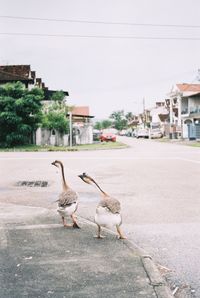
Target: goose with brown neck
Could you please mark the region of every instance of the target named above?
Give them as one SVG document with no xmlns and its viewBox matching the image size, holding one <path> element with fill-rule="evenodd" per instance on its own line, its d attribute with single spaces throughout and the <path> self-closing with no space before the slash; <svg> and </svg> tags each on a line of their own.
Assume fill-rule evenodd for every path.
<svg viewBox="0 0 200 298">
<path fill-rule="evenodd" d="M 98 230 L 97 234 L 97 238 L 104 238 L 101 234 L 101 227 L 111 227 L 115 226 L 120 239 L 126 239 L 123 234 L 120 227 L 122 223 L 121 209 L 120 202 L 116 199 L 110 196 L 105 192 L 102 189 L 96 182 L 96 181 L 85 173 L 82 174 L 78 176 L 87 184 L 93 185 L 101 192 L 102 196 L 100 201 L 96 209 L 95 220 L 96 225 L 97 223 Z"/>
<path fill-rule="evenodd" d="M 76 192 L 72 189 L 70 188 L 65 179 L 64 168 L 63 164 L 60 160 L 55 160 L 55 161 L 51 163 L 58 168 L 60 168 L 62 177 L 62 192 L 61 192 L 57 201 L 58 202 L 58 206 L 57 211 L 60 215 L 62 219 L 63 225 L 65 227 L 70 227 L 70 225 L 68 225 L 66 221 L 66 217 L 70 216 L 73 222 L 73 227 L 76 228 L 80 228 L 76 220 L 75 213 L 78 207 L 78 196 Z"/>
</svg>

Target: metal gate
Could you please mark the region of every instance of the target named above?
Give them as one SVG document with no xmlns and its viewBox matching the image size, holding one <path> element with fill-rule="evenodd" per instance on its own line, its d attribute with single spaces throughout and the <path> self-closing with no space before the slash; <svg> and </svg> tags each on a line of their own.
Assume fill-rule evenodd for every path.
<svg viewBox="0 0 200 298">
<path fill-rule="evenodd" d="M 188 136 L 189 140 L 195 140 L 196 138 L 196 128 L 195 124 L 191 123 L 192 124 L 188 124 Z"/>
<path fill-rule="evenodd" d="M 200 139 L 200 124 L 196 124 L 195 127 L 196 125 L 196 139 Z"/>
</svg>

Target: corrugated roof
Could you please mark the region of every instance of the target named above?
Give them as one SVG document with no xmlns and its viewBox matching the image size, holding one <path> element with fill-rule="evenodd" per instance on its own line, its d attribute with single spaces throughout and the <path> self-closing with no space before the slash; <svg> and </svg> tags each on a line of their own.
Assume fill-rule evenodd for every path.
<svg viewBox="0 0 200 298">
<path fill-rule="evenodd" d="M 87 106 L 77 106 L 75 107 L 74 107 L 72 111 L 72 115 L 78 115 L 85 116 L 89 116 L 89 107 Z"/>
<path fill-rule="evenodd" d="M 181 92 L 191 91 L 194 92 L 200 92 L 200 84 L 190 84 L 184 83 L 182 84 L 176 84 L 176 85 Z"/>
<path fill-rule="evenodd" d="M 183 97 L 190 97 L 200 94 L 200 91 L 196 92 L 189 91 L 185 91 L 184 93 L 183 91 Z"/>
</svg>

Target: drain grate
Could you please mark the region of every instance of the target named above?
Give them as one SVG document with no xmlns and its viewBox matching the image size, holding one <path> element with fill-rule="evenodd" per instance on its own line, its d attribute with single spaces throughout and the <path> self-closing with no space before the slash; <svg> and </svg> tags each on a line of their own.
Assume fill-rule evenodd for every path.
<svg viewBox="0 0 200 298">
<path fill-rule="evenodd" d="M 49 186 L 49 185 L 48 181 L 43 181 L 37 180 L 39 181 L 18 181 L 16 184 L 16 186 L 20 186 L 33 187 L 45 187 Z"/>
</svg>

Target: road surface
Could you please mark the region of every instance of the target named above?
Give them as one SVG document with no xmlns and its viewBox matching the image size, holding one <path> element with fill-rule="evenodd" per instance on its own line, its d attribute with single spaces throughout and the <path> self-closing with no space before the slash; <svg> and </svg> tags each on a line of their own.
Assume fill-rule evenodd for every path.
<svg viewBox="0 0 200 298">
<path fill-rule="evenodd" d="M 85 171 L 94 178 L 106 192 L 119 199 L 122 205 L 123 217 L 123 229 L 128 238 L 133 241 L 152 255 L 155 261 L 164 267 L 170 269 L 166 276 L 171 286 L 186 288 L 189 297 L 200 297 L 200 255 L 199 251 L 200 243 L 200 199 L 199 195 L 200 189 L 200 149 L 191 147 L 148 140 L 140 140 L 125 137 L 121 139 L 131 146 L 127 149 L 77 152 L 40 152 L 30 153 L 26 152 L 0 153 L 0 170 L 1 174 L 0 189 L 0 201 L 8 206 L 9 203 L 14 203 L 20 206 L 27 205 L 52 209 L 56 209 L 55 201 L 61 188 L 60 174 L 50 163 L 55 159 L 59 159 L 64 162 L 67 180 L 79 193 L 80 197 L 79 215 L 93 220 L 96 205 L 99 200 L 99 194 L 94 188 L 83 183 L 77 176 Z M 45 188 L 35 187 L 22 187 L 16 186 L 16 182 L 41 180 L 48 181 L 49 186 Z M 23 223 L 24 214 L 19 212 L 16 219 L 12 213 L 5 220 L 3 209 L 0 213 L 1 222 L 13 223 L 17 221 Z M 44 223 L 49 220 L 44 218 Z"/>
</svg>

